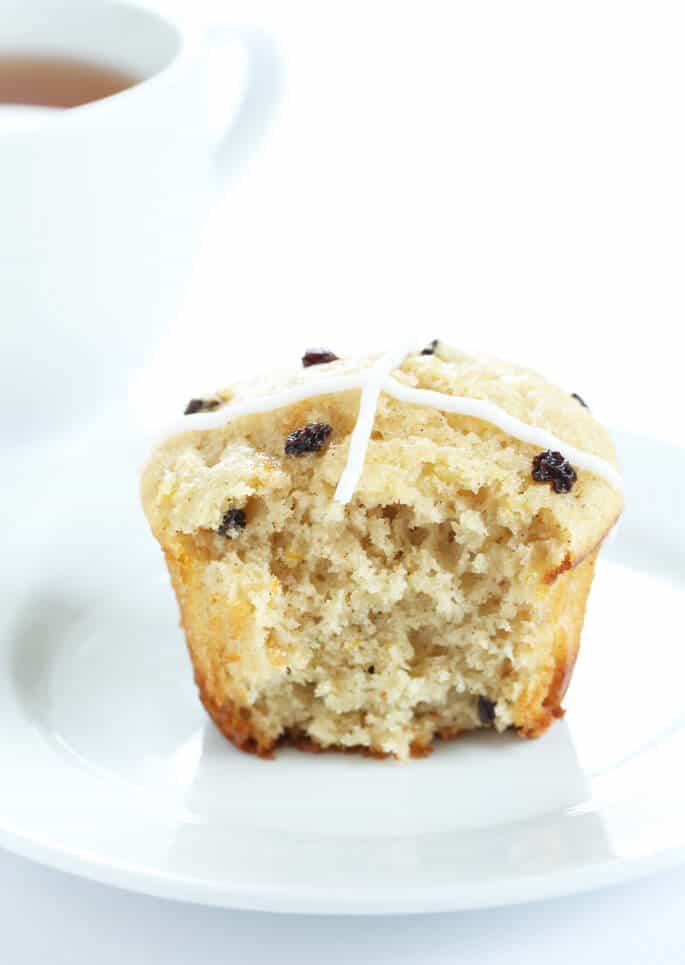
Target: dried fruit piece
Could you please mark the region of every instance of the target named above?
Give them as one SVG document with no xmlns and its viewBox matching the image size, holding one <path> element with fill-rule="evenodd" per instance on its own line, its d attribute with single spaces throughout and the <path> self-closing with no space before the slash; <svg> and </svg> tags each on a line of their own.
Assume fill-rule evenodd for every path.
<svg viewBox="0 0 685 965">
<path fill-rule="evenodd" d="M 184 411 L 184 415 L 194 414 L 200 412 L 205 412 L 214 410 L 221 404 L 219 399 L 208 399 L 192 398 L 188 403 Z"/>
<path fill-rule="evenodd" d="M 217 530 L 218 534 L 224 536 L 234 536 L 245 528 L 246 524 L 246 516 L 244 510 L 236 508 L 231 508 L 225 513 Z"/>
<path fill-rule="evenodd" d="M 307 453 L 318 452 L 323 447 L 333 430 L 331 426 L 324 423 L 316 422 L 304 426 L 291 433 L 287 438 L 285 445 L 285 454 L 299 456 Z"/>
<path fill-rule="evenodd" d="M 560 452 L 547 450 L 538 454 L 533 460 L 532 478 L 538 482 L 551 482 L 555 493 L 568 493 L 577 479 L 576 471 Z"/>
<path fill-rule="evenodd" d="M 438 345 L 439 339 L 434 339 L 419 353 L 422 355 L 434 355 Z"/>
<path fill-rule="evenodd" d="M 572 393 L 572 397 L 578 401 L 584 408 L 589 408 L 587 404 L 580 395 L 576 393 Z"/>
<path fill-rule="evenodd" d="M 483 696 L 479 696 L 478 701 L 478 714 L 481 724 L 486 725 L 491 725 L 495 719 L 495 703 Z"/>
<path fill-rule="evenodd" d="M 340 358 L 329 350 L 324 348 L 311 348 L 306 351 L 302 358 L 302 365 L 306 368 L 314 365 L 330 363 Z"/>
</svg>

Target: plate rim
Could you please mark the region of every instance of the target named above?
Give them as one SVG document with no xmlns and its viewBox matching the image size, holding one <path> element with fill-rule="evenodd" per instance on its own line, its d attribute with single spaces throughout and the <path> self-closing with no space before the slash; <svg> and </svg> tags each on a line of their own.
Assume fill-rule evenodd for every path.
<svg viewBox="0 0 685 965">
<path fill-rule="evenodd" d="M 590 862 L 572 870 L 566 869 L 523 877 L 506 877 L 471 883 L 466 886 L 408 887 L 373 889 L 365 892 L 354 886 L 342 888 L 312 887 L 308 890 L 275 888 L 248 889 L 238 881 L 216 884 L 132 866 L 116 861 L 104 861 L 82 857 L 72 850 L 49 844 L 42 844 L 0 826 L 0 847 L 42 866 L 132 893 L 162 899 L 230 910 L 345 916 L 405 915 L 478 910 L 512 906 L 568 896 L 626 883 L 656 873 L 673 869 L 685 862 L 685 844 L 649 854 L 596 863 Z"/>
</svg>

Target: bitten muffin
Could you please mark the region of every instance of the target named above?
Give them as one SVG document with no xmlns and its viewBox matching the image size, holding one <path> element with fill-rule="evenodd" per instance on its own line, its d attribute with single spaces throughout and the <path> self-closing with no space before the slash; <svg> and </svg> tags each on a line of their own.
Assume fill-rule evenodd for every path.
<svg viewBox="0 0 685 965">
<path fill-rule="evenodd" d="M 266 756 L 285 738 L 310 749 L 356 748 L 401 758 L 427 753 L 433 740 L 484 727 L 515 728 L 525 737 L 539 736 L 562 711 L 561 705 L 575 662 L 598 549 L 623 508 L 613 442 L 585 404 L 530 371 L 496 359 L 464 355 L 438 342 L 387 362 L 375 356 L 345 361 L 324 350 L 308 352 L 299 370 L 240 384 L 205 399 L 191 399 L 183 425 L 155 450 L 142 476 L 142 496 L 146 515 L 166 557 L 202 702 L 220 730 L 238 747 Z"/>
</svg>

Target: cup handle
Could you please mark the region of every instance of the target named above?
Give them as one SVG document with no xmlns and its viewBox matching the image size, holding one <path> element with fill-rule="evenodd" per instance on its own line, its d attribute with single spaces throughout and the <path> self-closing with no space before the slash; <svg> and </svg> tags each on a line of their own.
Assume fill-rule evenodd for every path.
<svg viewBox="0 0 685 965">
<path fill-rule="evenodd" d="M 283 65 L 278 51 L 266 33 L 256 27 L 215 23 L 209 29 L 207 38 L 212 48 L 221 47 L 225 41 L 240 42 L 247 54 L 247 76 L 244 92 L 237 111 L 233 116 L 229 128 L 220 137 L 215 149 L 214 169 L 216 188 L 222 188 L 228 180 L 241 172 L 260 146 L 278 107 L 283 85 Z"/>
</svg>

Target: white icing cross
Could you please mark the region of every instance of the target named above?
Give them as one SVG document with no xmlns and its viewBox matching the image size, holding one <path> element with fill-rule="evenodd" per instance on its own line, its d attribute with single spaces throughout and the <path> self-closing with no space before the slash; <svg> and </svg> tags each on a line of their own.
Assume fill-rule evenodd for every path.
<svg viewBox="0 0 685 965">
<path fill-rule="evenodd" d="M 334 497 L 335 501 L 346 505 L 351 499 L 362 473 L 366 455 L 373 428 L 380 392 L 386 387 L 391 371 L 401 365 L 405 357 L 414 348 L 413 344 L 393 353 L 388 353 L 376 361 L 369 371 L 368 376 L 362 389 L 357 420 L 351 436 L 347 463 L 338 483 Z"/>
<path fill-rule="evenodd" d="M 467 416 L 489 423 L 511 437 L 541 449 L 560 450 L 574 467 L 586 470 L 602 478 L 621 492 L 623 488 L 622 476 L 612 464 L 596 455 L 573 447 L 546 430 L 528 424 L 514 417 L 491 401 L 450 395 L 432 390 L 412 388 L 397 381 L 391 373 L 416 346 L 413 345 L 385 354 L 364 372 L 326 378 L 311 385 L 302 385 L 263 397 L 227 405 L 211 412 L 194 414 L 191 423 L 183 422 L 182 431 L 211 429 L 225 424 L 227 419 L 277 410 L 307 399 L 358 389 L 361 393 L 358 415 L 351 437 L 347 461 L 333 498 L 343 505 L 350 501 L 361 477 L 381 392 L 407 404 L 430 406 L 440 411 Z"/>
</svg>

